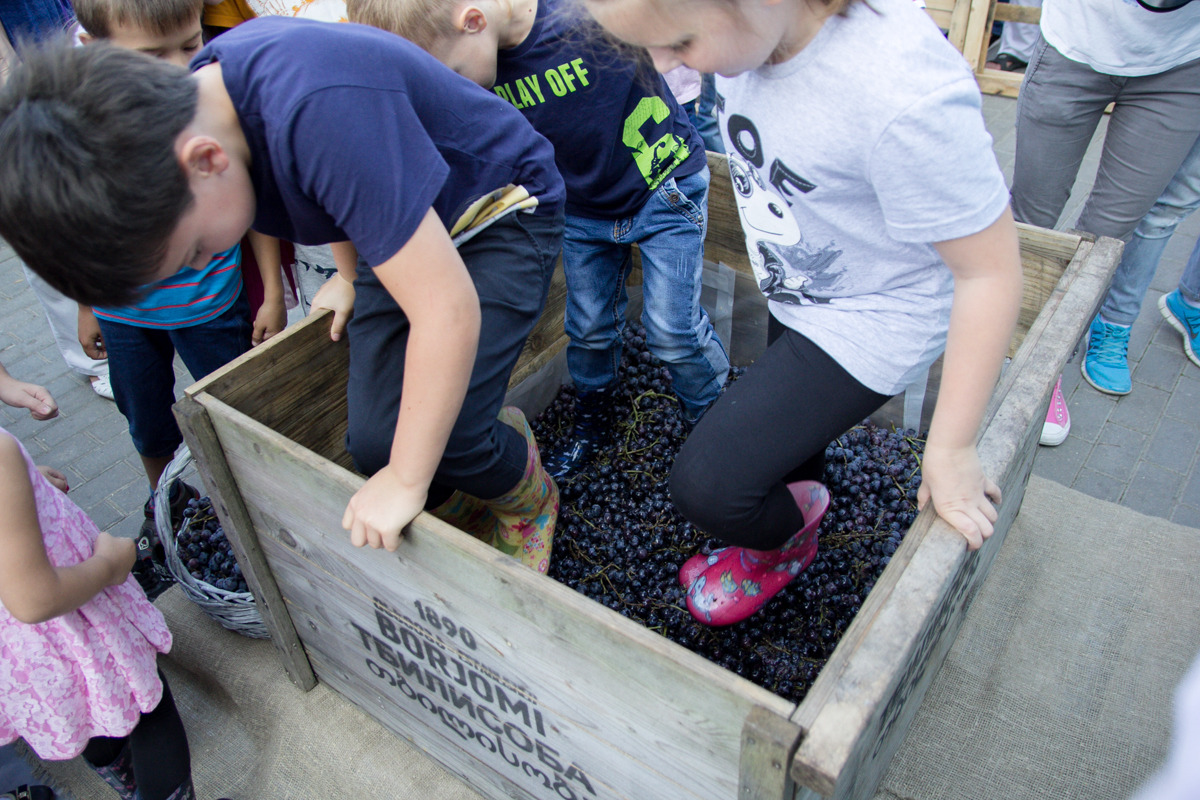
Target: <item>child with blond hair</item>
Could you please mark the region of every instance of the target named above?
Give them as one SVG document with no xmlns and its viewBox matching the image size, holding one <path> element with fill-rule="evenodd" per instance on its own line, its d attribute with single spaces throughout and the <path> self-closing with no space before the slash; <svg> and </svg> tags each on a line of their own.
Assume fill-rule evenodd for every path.
<svg viewBox="0 0 1200 800">
<path fill-rule="evenodd" d="M 350 19 L 392 31 L 414 41 L 450 67 L 510 102 L 554 145 L 556 163 L 568 188 L 562 260 L 567 285 L 566 330 L 568 335 L 567 364 L 577 392 L 574 432 L 565 451 L 549 455 L 548 468 L 555 478 L 569 477 L 592 458 L 608 426 L 609 396 L 619 373 L 627 297 L 625 283 L 632 267 L 631 246 L 637 244 L 641 257 L 643 313 L 648 348 L 669 368 L 685 422 L 694 425 L 718 396 L 730 369 L 727 354 L 700 302 L 707 213 L 708 170 L 703 143 L 661 76 L 647 70 L 579 27 L 583 20 L 559 0 L 417 0 L 351 0 L 346 4 Z"/>
</svg>

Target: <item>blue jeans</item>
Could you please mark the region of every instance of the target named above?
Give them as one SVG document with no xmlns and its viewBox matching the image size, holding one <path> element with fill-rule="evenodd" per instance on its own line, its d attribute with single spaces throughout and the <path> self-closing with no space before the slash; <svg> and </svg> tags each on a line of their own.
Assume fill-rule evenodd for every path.
<svg viewBox="0 0 1200 800">
<path fill-rule="evenodd" d="M 1200 138 L 1195 144 L 1172 179 L 1151 209 L 1139 223 L 1132 238 L 1125 248 L 1100 312 L 1104 320 L 1110 323 L 1128 326 L 1136 321 L 1143 301 L 1168 242 L 1178 225 L 1200 206 Z M 1181 292 L 1191 303 L 1200 304 L 1200 242 L 1190 256 L 1179 286 Z"/>
<path fill-rule="evenodd" d="M 567 287 L 565 327 L 570 339 L 567 352 L 568 367 L 574 383 L 582 392 L 603 389 L 616 381 L 622 352 L 621 337 L 628 298 L 625 283 L 632 266 L 631 243 L 639 244 L 643 274 L 643 316 L 649 350 L 669 368 L 687 420 L 698 419 L 721 391 L 729 370 L 728 356 L 700 302 L 709 173 L 707 168 L 681 179 L 668 178 L 652 194 L 644 206 L 632 217 L 605 220 L 568 215 L 564 231 L 563 258 Z"/>
<path fill-rule="evenodd" d="M 716 99 L 715 78 L 712 73 L 701 73 L 701 93 L 696 104 L 688 104 L 689 115 L 707 150 L 720 153 L 725 152 L 719 129 L 716 113 Z"/>
<path fill-rule="evenodd" d="M 183 439 L 171 410 L 175 400 L 174 356 L 177 352 L 194 379 L 199 380 L 250 349 L 252 330 L 248 302 L 244 290 L 229 308 L 217 317 L 197 325 L 171 329 L 149 328 L 115 322 L 97 317 L 108 354 L 110 380 L 118 409 L 127 420 L 131 437 L 139 455 L 149 458 L 171 457 Z"/>
</svg>

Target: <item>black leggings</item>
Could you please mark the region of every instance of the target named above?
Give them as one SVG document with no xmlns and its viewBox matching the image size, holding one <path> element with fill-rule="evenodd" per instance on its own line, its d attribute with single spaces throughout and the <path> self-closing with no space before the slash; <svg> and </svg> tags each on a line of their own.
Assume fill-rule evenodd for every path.
<svg viewBox="0 0 1200 800">
<path fill-rule="evenodd" d="M 96 767 L 104 767 L 115 761 L 127 743 L 130 747 L 133 770 L 140 795 L 144 800 L 163 800 L 191 778 L 190 765 L 190 753 L 186 733 L 165 677 L 158 671 L 163 683 L 163 694 L 159 704 L 152 711 L 142 714 L 137 725 L 128 737 L 93 737 L 84 749 L 83 756 L 88 763 Z"/>
<path fill-rule="evenodd" d="M 829 443 L 882 406 L 890 397 L 868 389 L 806 337 L 782 326 L 771 317 L 768 349 L 725 393 L 704 416 L 681 448 L 670 477 L 671 499 L 684 517 L 702 530 L 732 545 L 764 550 L 777 548 L 804 526 L 803 517 L 785 484 L 799 480 L 823 480 L 825 449 Z"/>
</svg>

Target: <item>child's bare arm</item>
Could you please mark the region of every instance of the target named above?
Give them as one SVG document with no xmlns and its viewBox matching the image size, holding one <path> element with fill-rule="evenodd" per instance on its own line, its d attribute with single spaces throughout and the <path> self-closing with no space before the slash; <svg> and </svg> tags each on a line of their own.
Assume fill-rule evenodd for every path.
<svg viewBox="0 0 1200 800">
<path fill-rule="evenodd" d="M 999 219 L 983 231 L 964 238 L 939 243 L 935 246 L 954 275 L 955 287 L 941 384 L 922 464 L 922 480 L 918 502 L 922 508 L 931 499 L 937 512 L 967 538 L 969 549 L 977 549 L 991 533 L 998 513 L 993 505 L 1001 500 L 998 486 L 981 472 L 976 446 L 978 430 L 1015 327 L 1022 291 L 1022 272 L 1016 228 L 1008 208 Z"/>
<path fill-rule="evenodd" d="M 279 240 L 251 230 L 248 235 L 262 281 L 264 295 L 262 303 L 253 320 L 252 345 L 258 345 L 286 328 L 286 309 L 284 301 L 280 246 Z"/>
<path fill-rule="evenodd" d="M 46 552 L 38 520 L 33 491 L 24 460 L 16 442 L 11 436 L 0 435 L 0 532 L 0 600 L 12 615 L 20 621 L 32 624 L 45 621 L 77 609 L 106 587 L 124 582 L 136 558 L 136 545 L 132 540 L 118 539 L 101 532 L 92 557 L 78 564 L 61 568 L 52 566 Z"/>
<path fill-rule="evenodd" d="M 474 285 L 442 222 L 431 208 L 410 240 L 392 257 L 373 270 L 404 311 L 410 322 L 400 408 L 388 465 L 371 477 L 349 502 L 342 525 L 351 532 L 351 543 L 396 550 L 402 529 L 423 509 L 429 486 L 465 397 L 478 345 L 481 312 Z"/>
<path fill-rule="evenodd" d="M 42 386 L 15 380 L 0 363 L 0 401 L 17 408 L 26 408 L 35 419 L 46 420 L 57 416 L 58 407 L 50 393 Z"/>
<path fill-rule="evenodd" d="M 334 315 L 331 325 L 331 340 L 339 341 L 352 313 L 355 294 L 353 284 L 356 274 L 357 250 L 351 241 L 333 243 L 330 245 L 337 273 L 325 282 L 314 297 L 311 305 L 313 309 L 326 308 L 333 310 Z"/>
<path fill-rule="evenodd" d="M 77 337 L 82 348 L 89 357 L 98 360 L 103 360 L 107 358 L 107 351 L 99 324 L 91 308 L 86 305 L 78 304 L 77 326 L 78 330 Z"/>
</svg>

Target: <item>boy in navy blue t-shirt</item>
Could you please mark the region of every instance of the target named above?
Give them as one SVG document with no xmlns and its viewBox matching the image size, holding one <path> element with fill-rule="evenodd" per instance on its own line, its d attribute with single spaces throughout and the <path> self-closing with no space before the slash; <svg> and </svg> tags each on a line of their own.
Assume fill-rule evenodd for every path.
<svg viewBox="0 0 1200 800">
<path fill-rule="evenodd" d="M 254 344 L 281 331 L 286 323 L 277 241 L 251 234 L 264 298 L 253 317 L 243 282 L 243 248 L 239 245 L 217 254 L 201 269 L 185 269 L 144 289 L 137 302 L 122 306 L 78 308 L 79 343 L 90 357 L 108 359 L 114 399 L 128 423 L 130 435 L 149 482 L 149 495 L 137 540 L 139 559 L 132 572 L 152 600 L 173 584 L 155 523 L 154 493 L 160 479 L 183 439 L 171 409 L 176 399 L 174 361 L 177 352 L 194 379 L 201 378 L 244 353 Z M 100 41 L 144 53 L 185 68 L 202 45 L 202 0 L 161 0 L 148 4 L 141 0 L 75 0 L 74 7 L 81 26 L 80 39 L 85 45 Z M 188 500 L 200 497 L 200 491 L 176 478 L 168 489 L 173 529 L 179 529 Z"/>
<path fill-rule="evenodd" d="M 649 349 L 669 368 L 685 421 L 693 425 L 718 396 L 728 374 L 729 359 L 700 303 L 709 173 L 703 143 L 661 76 L 605 46 L 602 32 L 584 27 L 581 18 L 558 0 L 520 0 L 507 4 L 461 0 L 451 5 L 418 0 L 349 0 L 348 17 L 397 33 L 421 45 L 445 64 L 509 101 L 555 146 L 555 158 L 567 188 L 563 259 L 568 292 L 565 325 L 569 338 L 567 364 L 578 393 L 574 436 L 566 451 L 549 456 L 547 466 L 556 479 L 567 477 L 589 461 L 604 430 L 608 391 L 618 376 L 626 303 L 625 281 L 632 267 L 631 244 L 638 244 L 643 272 L 643 315 Z"/>
<path fill-rule="evenodd" d="M 142 285 L 207 260 L 239 240 L 247 228 L 300 244 L 352 241 L 360 255 L 356 276 L 345 268 L 324 287 L 313 305 L 334 309 L 333 337 L 340 337 L 351 310 L 348 449 L 369 480 L 351 499 L 342 522 L 354 544 L 396 549 L 402 529 L 425 507 L 455 521 L 470 518 L 475 533 L 543 572 L 547 568 L 559 494 L 538 460 L 536 444 L 519 411 L 501 408 L 511 370 L 542 308 L 560 244 L 564 190 L 549 146 L 510 105 L 455 74 L 409 42 L 364 26 L 265 18 L 245 23 L 210 42 L 192 62 L 193 75 L 101 44 L 75 50 L 56 48 L 26 61 L 0 93 L 0 232 L 31 267 L 67 295 L 87 304 L 124 303 Z M 90 172 L 50 184 L 44 174 L 74 173 L 48 141 L 78 141 L 77 119 L 86 119 L 96 150 Z M 120 258 L 110 254 L 106 221 L 113 201 L 138 202 L 146 213 L 129 221 Z M 106 158 L 110 136 L 125 145 L 118 158 Z M 30 123 L 65 109 L 49 122 Z"/>
</svg>

